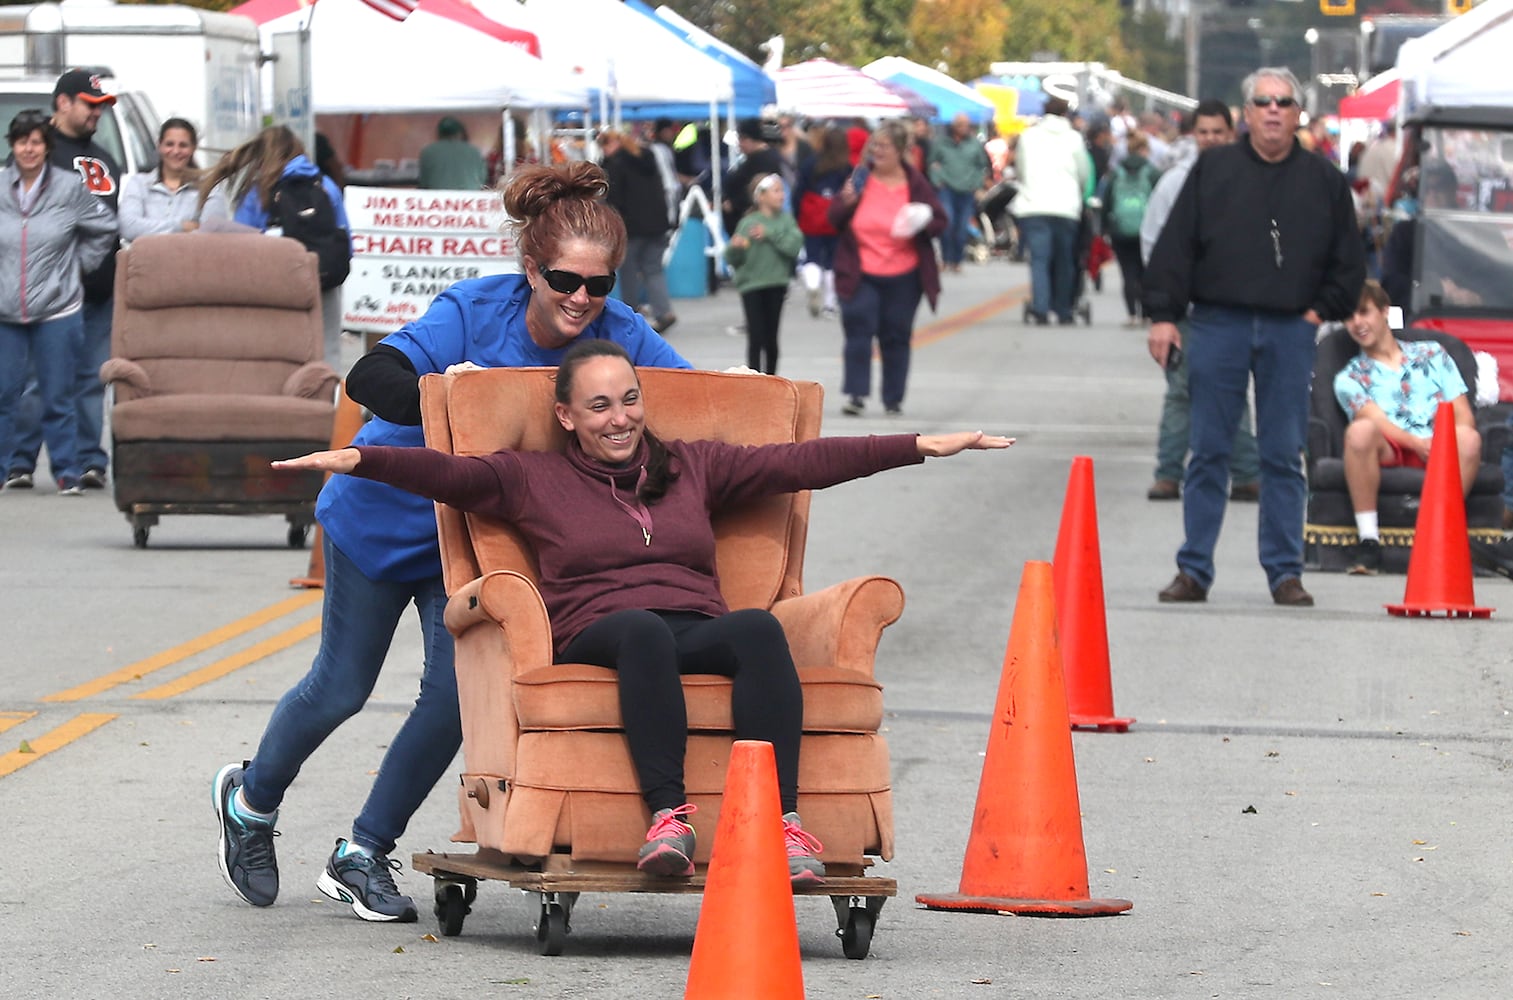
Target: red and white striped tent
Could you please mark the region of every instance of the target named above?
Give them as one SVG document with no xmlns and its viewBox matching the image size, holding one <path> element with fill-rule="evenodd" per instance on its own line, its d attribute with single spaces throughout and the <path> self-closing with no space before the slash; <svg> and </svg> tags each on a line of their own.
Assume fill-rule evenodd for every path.
<svg viewBox="0 0 1513 1000">
<path fill-rule="evenodd" d="M 777 103 L 779 110 L 796 113 L 811 118 L 859 118 L 878 119 L 915 115 L 934 118 L 936 107 L 906 87 L 873 78 L 859 69 L 825 59 L 814 59 L 779 69 L 772 74 L 777 86 Z"/>
<path fill-rule="evenodd" d="M 250 0 L 231 11 L 257 21 L 266 49 L 274 33 L 296 31 L 305 24 L 310 27 L 313 111 L 320 114 L 345 113 L 444 111 L 510 107 L 582 107 L 588 102 L 589 89 L 581 75 L 542 61 L 537 36 L 483 17 L 471 5 L 453 0 L 417 0 L 412 13 L 402 18 L 404 3 L 394 0 L 381 4 L 364 0 Z"/>
</svg>

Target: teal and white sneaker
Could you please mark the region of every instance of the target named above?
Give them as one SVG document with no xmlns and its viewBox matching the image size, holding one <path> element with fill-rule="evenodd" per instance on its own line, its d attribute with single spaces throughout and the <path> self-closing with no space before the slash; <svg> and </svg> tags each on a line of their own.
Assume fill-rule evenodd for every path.
<svg viewBox="0 0 1513 1000">
<path fill-rule="evenodd" d="M 247 815 L 237 807 L 235 800 L 244 779 L 244 764 L 231 763 L 224 766 L 216 775 L 213 786 L 213 803 L 220 827 L 218 859 L 220 870 L 227 883 L 240 898 L 253 905 L 264 907 L 272 905 L 278 896 L 279 878 L 274 844 L 276 811 L 271 822 Z"/>
<path fill-rule="evenodd" d="M 412 899 L 400 893 L 394 880 L 393 873 L 401 868 L 400 862 L 381 854 L 371 855 L 351 845 L 343 838 L 338 838 L 333 852 L 317 883 L 318 889 L 329 898 L 350 905 L 357 916 L 367 921 L 408 923 L 417 921 L 417 910 Z"/>
</svg>

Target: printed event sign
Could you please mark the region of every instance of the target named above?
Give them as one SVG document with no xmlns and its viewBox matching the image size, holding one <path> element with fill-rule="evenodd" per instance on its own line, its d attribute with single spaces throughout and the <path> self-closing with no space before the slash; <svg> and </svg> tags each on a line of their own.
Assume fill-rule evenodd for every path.
<svg viewBox="0 0 1513 1000">
<path fill-rule="evenodd" d="M 344 329 L 360 332 L 388 334 L 425 312 L 434 297 L 458 280 L 519 271 L 513 238 L 501 232 L 505 218 L 499 194 L 487 192 L 348 187 L 345 192 L 345 205 L 352 230 L 354 250 L 351 272 L 343 287 Z"/>
</svg>

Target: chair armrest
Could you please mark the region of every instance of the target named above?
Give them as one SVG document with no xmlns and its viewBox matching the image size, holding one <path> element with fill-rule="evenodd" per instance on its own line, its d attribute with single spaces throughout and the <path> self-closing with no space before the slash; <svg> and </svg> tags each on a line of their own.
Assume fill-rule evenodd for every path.
<svg viewBox="0 0 1513 1000">
<path fill-rule="evenodd" d="M 323 362 L 309 362 L 290 373 L 282 388 L 282 395 L 312 399 L 333 399 L 336 385 L 339 381 L 339 377 L 329 364 Z"/>
<path fill-rule="evenodd" d="M 469 631 L 480 625 L 494 625 L 503 633 L 504 648 L 514 673 L 552 663 L 552 636 L 545 606 L 533 583 L 523 575 L 512 571 L 494 571 L 465 585 L 449 598 L 444 615 L 445 625 L 460 642 Z"/>
<path fill-rule="evenodd" d="M 845 581 L 815 592 L 776 602 L 770 610 L 783 626 L 797 667 L 840 667 L 872 676 L 877 648 L 883 629 L 900 618 L 904 604 L 903 590 L 896 581 L 879 575 Z"/>
<path fill-rule="evenodd" d="M 99 371 L 100 381 L 107 385 L 119 382 L 123 383 L 132 390 L 135 395 L 149 395 L 151 391 L 150 379 L 145 369 L 135 362 L 128 359 L 112 357 L 103 363 Z"/>
</svg>

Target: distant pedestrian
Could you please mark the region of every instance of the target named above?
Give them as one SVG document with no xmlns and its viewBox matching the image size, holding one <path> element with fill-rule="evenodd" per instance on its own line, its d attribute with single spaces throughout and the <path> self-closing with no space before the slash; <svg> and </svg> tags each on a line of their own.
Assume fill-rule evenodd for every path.
<svg viewBox="0 0 1513 1000">
<path fill-rule="evenodd" d="M 1031 285 L 1030 319 L 1036 324 L 1047 324 L 1052 312 L 1063 326 L 1075 323 L 1074 309 L 1077 286 L 1077 247 L 1085 197 L 1091 180 L 1091 160 L 1080 134 L 1073 129 L 1068 119 L 1069 103 L 1058 96 L 1047 99 L 1042 120 L 1021 133 L 1016 147 L 1017 195 L 1011 206 L 1030 257 Z"/>
<path fill-rule="evenodd" d="M 78 440 L 79 485 L 88 490 L 106 487 L 109 458 L 103 444 L 105 389 L 97 374 L 110 353 L 116 253 L 114 248 L 83 275 L 82 340 L 76 358 L 73 390 Z M 123 173 L 111 154 L 93 139 L 105 108 L 115 104 L 115 97 L 103 91 L 100 75 L 88 69 L 69 69 L 59 77 L 54 87 L 49 163 L 66 174 L 72 174 L 90 194 L 106 205 L 113 217 L 118 210 Z M 0 438 L 0 455 L 9 473 L 34 473 L 44 439 L 42 407 L 23 401 L 9 434 Z M 28 396 L 36 401 L 35 391 L 28 386 Z"/>
<path fill-rule="evenodd" d="M 1162 175 L 1150 197 L 1140 231 L 1141 260 L 1148 262 L 1150 254 L 1193 165 L 1204 150 L 1234 141 L 1233 119 L 1228 105 L 1216 99 L 1205 99 L 1183 121 L 1183 135 L 1174 146 L 1175 165 Z M 1155 479 L 1146 496 L 1155 501 L 1178 500 L 1181 495 L 1181 483 L 1189 449 L 1191 414 L 1186 354 L 1179 350 L 1169 353 L 1165 371 L 1166 387 L 1159 427 Z M 1259 498 L 1259 459 L 1248 402 L 1241 411 L 1230 460 L 1230 500 L 1254 502 Z M 1192 326 L 1184 319 L 1177 324 L 1184 344 L 1191 348 Z"/>
<path fill-rule="evenodd" d="M 1192 408 L 1192 450 L 1183 491 L 1185 540 L 1177 555 L 1178 574 L 1159 596 L 1162 602 L 1204 602 L 1214 579 L 1213 555 L 1225 511 L 1231 447 L 1251 374 L 1256 386 L 1256 427 L 1261 460 L 1259 554 L 1275 604 L 1310 607 L 1314 600 L 1301 583 L 1306 484 L 1301 466 L 1318 324 L 1352 316 L 1366 273 L 1350 190 L 1343 174 L 1321 158 L 1305 154 L 1296 139 L 1301 87 L 1286 68 L 1262 68 L 1244 81 L 1246 140 L 1207 151 L 1194 166 L 1155 245 L 1146 275 L 1145 306 L 1152 321 L 1148 350 L 1163 367 L 1173 346 L 1182 346 L 1177 322 L 1187 316 L 1194 334 L 1187 350 Z"/>
<path fill-rule="evenodd" d="M 603 166 L 609 179 L 608 201 L 624 218 L 628 237 L 627 253 L 620 272 L 624 279 L 621 295 L 633 309 L 644 305 L 650 310 L 651 326 L 661 334 L 678 321 L 671 304 L 663 261 L 671 229 L 664 179 L 652 146 L 642 144 L 634 133 L 605 130 L 599 139 L 605 154 Z"/>
<path fill-rule="evenodd" d="M 1140 245 L 1140 232 L 1150 198 L 1161 174 L 1147 159 L 1148 142 L 1143 132 L 1136 132 L 1128 138 L 1126 156 L 1109 171 L 1103 186 L 1103 211 L 1104 229 L 1120 269 L 1124 302 L 1127 313 L 1126 326 L 1133 328 L 1141 324 L 1141 285 L 1144 271 Z"/>
<path fill-rule="evenodd" d="M 94 270 L 116 247 L 116 219 L 104 203 L 79 184 L 75 175 L 48 162 L 54 138 L 45 111 L 28 109 L 15 116 L 7 130 L 12 162 L 0 171 L 0 440 L 10 440 L 13 418 L 30 370 L 36 374 L 41 406 L 40 426 L 49 452 L 52 474 L 60 495 L 73 496 L 81 494 L 76 392 L 83 323 L 81 274 Z M 7 489 L 32 488 L 32 473 L 18 470 L 7 478 Z"/>
<path fill-rule="evenodd" d="M 227 220 L 229 212 L 223 192 L 219 190 L 210 192 L 202 206 L 199 199 L 201 173 L 194 162 L 198 138 L 193 125 L 183 118 L 169 118 L 160 128 L 158 144 L 159 165 L 153 172 L 132 174 L 125 179 L 120 202 L 120 233 L 124 240 L 131 241 L 146 235 L 193 231 L 199 229 L 202 219 Z"/>
<path fill-rule="evenodd" d="M 838 127 L 824 128 L 818 139 L 819 152 L 801 167 L 795 189 L 790 194 L 799 228 L 804 236 L 803 263 L 800 267 L 800 275 L 805 287 L 809 313 L 812 317 L 836 315 L 839 307 L 835 287 L 834 259 L 838 235 L 829 215 L 830 206 L 851 173 L 848 144 L 845 131 Z"/>
<path fill-rule="evenodd" d="M 784 209 L 786 195 L 782 178 L 776 174 L 769 174 L 754 182 L 752 194 L 753 208 L 741 221 L 727 244 L 725 255 L 734 272 L 734 284 L 741 296 L 748 342 L 747 367 L 768 374 L 776 374 L 781 313 L 796 261 L 803 244 L 803 237 L 793 216 Z"/>
<path fill-rule="evenodd" d="M 461 121 L 451 115 L 439 119 L 437 127 L 437 139 L 421 149 L 419 156 L 419 188 L 427 189 L 478 191 L 488 184 L 488 168 L 482 152 L 468 140 L 466 130 Z"/>
<path fill-rule="evenodd" d="M 946 228 L 946 214 L 927 179 L 904 160 L 910 141 L 905 124 L 891 119 L 880 124 L 868 142 L 866 155 L 830 206 L 830 220 L 840 234 L 835 257 L 836 285 L 841 304 L 844 343 L 843 414 L 862 415 L 870 392 L 873 344 L 880 350 L 882 374 L 881 397 L 887 414 L 901 415 L 909 368 L 914 319 L 922 295 L 934 310 L 941 286 L 932 240 Z"/>
<path fill-rule="evenodd" d="M 938 194 L 949 219 L 948 226 L 941 239 L 941 254 L 946 271 L 959 272 L 969 231 L 977 212 L 977 197 L 991 171 L 991 164 L 982 143 L 976 138 L 970 118 L 963 112 L 953 118 L 949 132 L 931 146 L 927 173 Z"/>
</svg>

